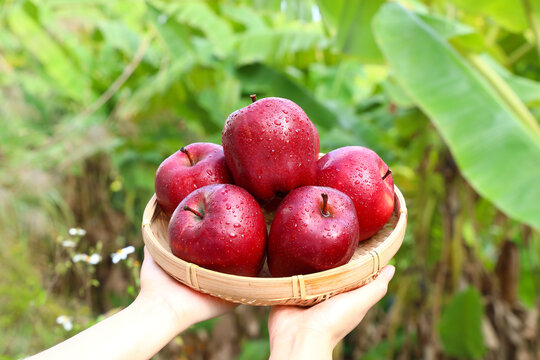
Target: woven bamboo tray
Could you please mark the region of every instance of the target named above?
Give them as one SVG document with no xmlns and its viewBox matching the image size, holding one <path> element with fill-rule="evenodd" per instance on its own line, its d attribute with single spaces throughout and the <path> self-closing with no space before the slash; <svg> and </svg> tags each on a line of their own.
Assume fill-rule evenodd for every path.
<svg viewBox="0 0 540 360">
<path fill-rule="evenodd" d="M 168 237 L 168 220 L 157 203 L 155 195 L 150 199 L 143 214 L 142 229 L 144 242 L 156 263 L 175 279 L 194 289 L 232 302 L 259 306 L 280 305 L 289 305 L 310 306 L 340 293 L 360 287 L 374 279 L 382 267 L 387 264 L 401 246 L 405 233 L 407 221 L 407 211 L 405 201 L 399 189 L 395 185 L 395 206 L 393 214 L 385 226 L 370 239 L 360 242 L 351 260 L 346 264 L 336 268 L 312 274 L 277 278 L 269 277 L 264 268 L 260 277 L 248 277 L 226 274 L 206 269 L 185 261 L 173 255 L 170 249 Z"/>
</svg>

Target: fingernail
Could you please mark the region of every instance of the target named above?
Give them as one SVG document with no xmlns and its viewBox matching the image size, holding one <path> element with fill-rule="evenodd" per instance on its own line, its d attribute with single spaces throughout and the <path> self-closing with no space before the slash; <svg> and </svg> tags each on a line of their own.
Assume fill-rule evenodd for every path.
<svg viewBox="0 0 540 360">
<path fill-rule="evenodd" d="M 393 277 L 395 273 L 395 267 L 391 265 L 388 265 L 383 268 L 382 273 L 383 277 L 389 282 Z"/>
</svg>

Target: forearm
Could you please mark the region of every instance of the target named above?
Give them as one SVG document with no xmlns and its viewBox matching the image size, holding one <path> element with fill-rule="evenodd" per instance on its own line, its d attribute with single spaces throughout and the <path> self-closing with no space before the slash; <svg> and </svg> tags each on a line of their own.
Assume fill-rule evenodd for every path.
<svg viewBox="0 0 540 360">
<path fill-rule="evenodd" d="M 32 358 L 37 360 L 46 359 L 76 358 L 81 359 L 149 359 L 163 347 L 175 336 L 190 325 L 189 320 L 175 313 L 165 303 L 139 297 L 130 306 L 116 314 L 52 348 L 41 353 Z"/>
<path fill-rule="evenodd" d="M 289 337 L 281 338 L 279 342 L 271 341 L 271 349 L 270 360 L 292 359 L 331 360 L 332 356 L 333 347 L 330 340 L 325 336 L 315 333 L 302 333 Z"/>
</svg>

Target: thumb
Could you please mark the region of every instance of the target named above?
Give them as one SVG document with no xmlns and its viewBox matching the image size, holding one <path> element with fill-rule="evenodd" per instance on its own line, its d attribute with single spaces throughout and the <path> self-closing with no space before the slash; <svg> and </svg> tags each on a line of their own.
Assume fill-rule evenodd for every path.
<svg viewBox="0 0 540 360">
<path fill-rule="evenodd" d="M 389 283 L 393 277 L 395 272 L 395 267 L 391 265 L 386 265 L 381 271 L 377 277 L 371 282 L 355 290 L 343 294 L 343 298 L 340 303 L 341 306 L 348 306 L 352 307 L 365 308 L 366 312 L 374 305 L 383 298 L 387 291 Z"/>
<path fill-rule="evenodd" d="M 357 323 L 361 320 L 370 308 L 383 298 L 387 291 L 389 283 L 395 272 L 395 267 L 391 265 L 387 265 L 381 271 L 375 280 L 355 290 L 335 296 L 320 304 L 322 311 L 331 313 L 335 323 L 347 323 L 354 319 Z M 318 308 L 317 304 L 314 308 Z"/>
</svg>

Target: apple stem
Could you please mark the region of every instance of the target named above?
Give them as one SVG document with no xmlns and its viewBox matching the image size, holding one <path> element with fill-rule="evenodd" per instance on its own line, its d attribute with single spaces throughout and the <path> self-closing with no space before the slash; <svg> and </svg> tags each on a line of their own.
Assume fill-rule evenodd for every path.
<svg viewBox="0 0 540 360">
<path fill-rule="evenodd" d="M 193 160 L 190 154 L 186 148 L 184 147 L 183 147 L 179 150 L 182 152 L 187 155 L 188 158 L 192 167 L 194 164 Z"/>
<path fill-rule="evenodd" d="M 256 94 L 252 94 L 251 96 L 250 94 L 250 97 L 252 101 L 253 102 L 254 102 L 258 99 L 256 99 Z"/>
<path fill-rule="evenodd" d="M 193 209 L 186 205 L 183 209 L 186 211 L 190 211 L 191 212 L 197 216 L 201 219 L 203 219 L 203 217 L 200 212 L 197 211 Z"/>
<path fill-rule="evenodd" d="M 322 216 L 327 217 L 331 216 L 327 209 L 328 196 L 326 193 L 322 193 L 321 195 L 323 199 L 323 205 L 321 211 Z"/>
<path fill-rule="evenodd" d="M 384 180 L 392 173 L 390 169 L 388 169 L 384 176 L 383 175 L 382 180 Z"/>
</svg>

